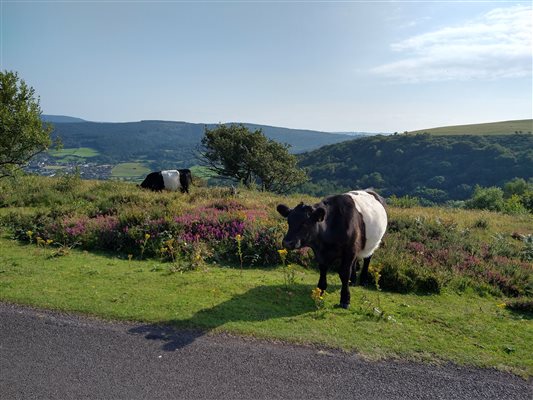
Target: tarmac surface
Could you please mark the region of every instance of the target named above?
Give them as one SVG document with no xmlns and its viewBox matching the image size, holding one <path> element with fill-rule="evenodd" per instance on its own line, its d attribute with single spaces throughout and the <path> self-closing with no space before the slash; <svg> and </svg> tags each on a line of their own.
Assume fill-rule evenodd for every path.
<svg viewBox="0 0 533 400">
<path fill-rule="evenodd" d="M 440 366 L 398 361 L 368 361 L 353 353 L 228 336 L 176 330 L 163 326 L 106 322 L 96 319 L 0 303 L 0 396 L 1 400 L 20 399 L 340 399 L 533 399 L 533 383 L 510 374 L 493 370 L 460 367 L 450 364 Z"/>
</svg>

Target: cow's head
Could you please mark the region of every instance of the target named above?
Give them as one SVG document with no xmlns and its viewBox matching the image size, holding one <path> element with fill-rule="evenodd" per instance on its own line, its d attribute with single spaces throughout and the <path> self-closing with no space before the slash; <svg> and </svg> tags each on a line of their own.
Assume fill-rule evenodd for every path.
<svg viewBox="0 0 533 400">
<path fill-rule="evenodd" d="M 288 224 L 288 231 L 283 240 L 283 246 L 286 248 L 291 250 L 309 246 L 317 236 L 319 231 L 319 223 L 323 221 L 326 213 L 325 209 L 321 207 L 314 207 L 300 203 L 299 205 L 292 209 L 283 204 L 277 205 L 277 210 L 283 217 L 287 218 Z"/>
</svg>

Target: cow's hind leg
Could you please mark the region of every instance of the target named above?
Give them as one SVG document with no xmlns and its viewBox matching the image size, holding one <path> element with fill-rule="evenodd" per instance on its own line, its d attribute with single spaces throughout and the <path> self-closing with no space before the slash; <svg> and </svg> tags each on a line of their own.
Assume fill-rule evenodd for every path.
<svg viewBox="0 0 533 400">
<path fill-rule="evenodd" d="M 363 286 L 367 286 L 369 283 L 369 275 L 368 270 L 370 262 L 372 256 L 369 256 L 363 259 L 363 265 L 360 278 L 360 284 Z"/>
</svg>

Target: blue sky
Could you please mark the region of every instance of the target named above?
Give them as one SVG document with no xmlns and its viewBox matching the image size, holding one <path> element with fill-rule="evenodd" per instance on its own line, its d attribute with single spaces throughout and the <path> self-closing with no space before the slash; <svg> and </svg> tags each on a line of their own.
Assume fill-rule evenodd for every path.
<svg viewBox="0 0 533 400">
<path fill-rule="evenodd" d="M 460 124 L 532 118 L 532 6 L 530 1 L 441 2 L 287 1 L 19 1 L 0 0 L 1 22 L 0 66 L 2 70 L 13 70 L 39 93 L 43 113 L 69 115 L 96 121 L 137 121 L 143 119 L 158 119 L 208 123 L 227 122 L 250 122 L 269 125 L 330 131 L 391 132 Z"/>
</svg>

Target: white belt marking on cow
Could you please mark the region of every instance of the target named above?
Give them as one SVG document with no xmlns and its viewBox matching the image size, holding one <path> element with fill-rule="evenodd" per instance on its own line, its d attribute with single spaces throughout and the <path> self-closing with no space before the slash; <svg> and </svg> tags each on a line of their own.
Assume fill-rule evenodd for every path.
<svg viewBox="0 0 533 400">
<path fill-rule="evenodd" d="M 180 178 L 180 174 L 179 171 L 175 170 L 164 170 L 166 171 L 161 171 L 161 174 L 163 178 L 164 184 L 164 186 L 166 190 L 175 191 L 181 188 Z"/>
<path fill-rule="evenodd" d="M 362 214 L 365 225 L 366 242 L 364 247 L 357 255 L 358 258 L 362 259 L 372 255 L 374 251 L 378 248 L 387 226 L 387 214 L 382 204 L 372 195 L 364 191 L 351 191 L 347 193 L 353 199 L 356 209 Z"/>
</svg>

